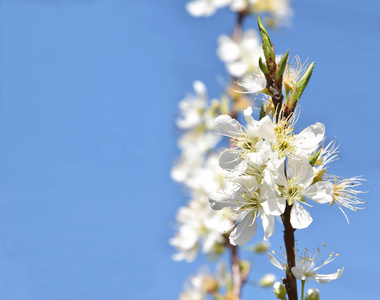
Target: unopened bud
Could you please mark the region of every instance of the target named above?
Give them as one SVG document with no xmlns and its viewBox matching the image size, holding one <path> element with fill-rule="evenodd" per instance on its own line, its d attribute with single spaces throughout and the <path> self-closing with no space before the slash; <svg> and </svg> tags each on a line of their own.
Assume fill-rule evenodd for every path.
<svg viewBox="0 0 380 300">
<path fill-rule="evenodd" d="M 258 243 L 254 246 L 253 251 L 259 254 L 263 254 L 268 252 L 270 247 L 270 243 L 268 242 L 263 241 Z"/>
<path fill-rule="evenodd" d="M 211 276 L 208 276 L 204 278 L 202 285 L 203 289 L 208 293 L 213 293 L 217 291 L 218 285 L 216 280 Z"/>
<path fill-rule="evenodd" d="M 314 288 L 312 288 L 307 291 L 305 300 L 320 300 L 320 293 L 318 289 Z"/>
<path fill-rule="evenodd" d="M 270 274 L 265 274 L 261 279 L 258 284 L 263 287 L 271 287 L 274 283 L 276 279 L 276 276 L 274 274 L 268 273 Z"/>
<path fill-rule="evenodd" d="M 275 296 L 279 299 L 286 300 L 286 297 L 287 293 L 284 285 L 280 282 L 275 282 L 273 286 Z"/>
</svg>

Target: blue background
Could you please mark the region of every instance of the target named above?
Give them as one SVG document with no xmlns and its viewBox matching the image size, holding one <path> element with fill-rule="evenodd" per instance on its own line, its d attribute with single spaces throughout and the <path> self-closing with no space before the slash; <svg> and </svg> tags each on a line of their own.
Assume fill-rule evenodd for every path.
<svg viewBox="0 0 380 300">
<path fill-rule="evenodd" d="M 227 77 L 224 66 L 215 55 L 218 34 L 231 33 L 235 16 L 225 8 L 210 18 L 194 19 L 184 9 L 186 1 L 128 0 L 1 0 L 0 204 L 0 300 L 64 300 L 176 299 L 186 278 L 206 261 L 203 257 L 193 264 L 173 262 L 169 257 L 175 250 L 168 245 L 168 239 L 174 234 L 175 214 L 179 206 L 186 203 L 182 188 L 171 181 L 169 173 L 174 157 L 180 153 L 176 145 L 177 132 L 174 125 L 178 102 L 191 88 L 193 80 L 200 79 L 208 85 L 210 97 L 219 97 L 221 88 L 217 82 L 217 75 Z M 363 188 L 368 190 L 366 209 L 357 213 L 348 212 L 351 222 L 349 226 L 337 207 L 317 206 L 311 210 L 314 221 L 308 229 L 295 232 L 300 244 L 309 248 L 327 243 L 327 250 L 340 253 L 339 258 L 320 271 L 331 272 L 345 265 L 343 278 L 323 286 L 314 282 L 306 287 L 319 287 L 323 299 L 372 299 L 379 294 L 379 192 L 380 188 L 379 67 L 378 59 L 380 19 L 380 1 L 294 1 L 293 27 L 270 33 L 279 54 L 289 48 L 292 54 L 317 62 L 312 79 L 302 99 L 302 114 L 297 126 L 305 127 L 318 121 L 326 124 L 328 141 L 336 136 L 341 145 L 340 160 L 330 166 L 330 173 L 348 177 L 363 174 L 368 181 Z M 246 299 L 273 299 L 272 291 L 246 286 L 243 293 Z M 282 273 L 263 259 L 254 263 L 261 271 L 253 271 L 251 279 L 255 280 L 265 272 L 273 272 L 280 277 Z M 276 235 L 271 239 L 275 251 L 281 244 L 281 224 L 277 223 Z M 253 17 L 245 27 L 256 27 Z"/>
</svg>

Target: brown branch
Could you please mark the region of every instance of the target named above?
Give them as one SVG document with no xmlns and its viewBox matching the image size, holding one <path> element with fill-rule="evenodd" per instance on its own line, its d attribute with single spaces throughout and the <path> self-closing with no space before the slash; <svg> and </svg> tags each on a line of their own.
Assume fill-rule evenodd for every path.
<svg viewBox="0 0 380 300">
<path fill-rule="evenodd" d="M 233 294 L 235 295 L 236 299 L 236 300 L 240 299 L 241 292 L 242 286 L 242 278 L 240 270 L 240 260 L 238 250 L 238 246 L 236 246 L 230 245 L 231 251 L 231 258 L 232 270 L 233 290 Z"/>
<path fill-rule="evenodd" d="M 265 74 L 266 82 L 266 87 L 269 92 L 270 92 L 273 104 L 274 104 L 275 112 L 275 116 L 278 116 L 280 112 L 282 106 L 283 98 L 284 98 L 282 92 L 282 82 L 283 78 L 282 76 L 276 80 L 277 63 L 271 58 L 270 58 L 268 63 L 267 64 L 268 69 L 269 73 Z"/>
<path fill-rule="evenodd" d="M 298 300 L 297 287 L 297 280 L 291 272 L 291 268 L 295 266 L 295 239 L 294 234 L 295 230 L 292 226 L 290 222 L 290 214 L 292 207 L 287 204 L 286 202 L 286 206 L 284 214 L 282 215 L 282 219 L 284 227 L 284 240 L 287 257 L 287 262 L 286 279 L 283 279 L 288 296 L 288 300 Z"/>
</svg>

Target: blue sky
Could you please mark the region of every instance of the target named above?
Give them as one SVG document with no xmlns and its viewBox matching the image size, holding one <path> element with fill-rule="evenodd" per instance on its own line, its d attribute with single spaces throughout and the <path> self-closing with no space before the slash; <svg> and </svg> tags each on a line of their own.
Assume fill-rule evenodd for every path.
<svg viewBox="0 0 380 300">
<path fill-rule="evenodd" d="M 0 172 L 0 300 L 143 300 L 176 299 L 182 288 L 182 283 L 205 261 L 202 257 L 193 264 L 173 262 L 170 257 L 174 250 L 167 243 L 172 234 L 176 210 L 187 201 L 180 187 L 171 181 L 169 173 L 174 157 L 180 153 L 176 145 L 177 132 L 174 125 L 178 101 L 190 90 L 194 80 L 199 79 L 207 84 L 211 97 L 218 97 L 221 90 L 216 76 L 227 77 L 223 65 L 215 55 L 218 34 L 231 32 L 235 16 L 226 9 L 207 19 L 196 19 L 189 16 L 184 8 L 186 1 L 128 0 L 0 0 L 1 33 Z M 303 128 L 318 121 L 326 124 L 328 140 L 336 137 L 341 144 L 340 159 L 329 168 L 331 173 L 347 177 L 363 174 L 367 180 L 364 189 L 368 190 L 366 209 L 358 213 L 349 213 L 351 224 L 347 225 L 344 217 L 338 210 L 315 207 L 312 212 L 315 220 L 309 229 L 295 233 L 300 244 L 310 248 L 326 243 L 328 250 L 340 253 L 340 257 L 326 268 L 326 272 L 345 266 L 342 278 L 328 285 L 309 285 L 320 288 L 324 299 L 369 299 L 378 294 L 379 263 L 378 212 L 380 207 L 377 195 L 380 189 L 380 147 L 377 54 L 380 44 L 380 3 L 376 1 L 343 1 L 312 0 L 294 2 L 295 16 L 291 27 L 270 34 L 278 52 L 289 51 L 316 62 L 312 79 L 302 99 L 302 114 L 297 126 Z M 271 292 L 247 286 L 244 293 L 247 298 L 273 299 Z M 281 245 L 281 224 L 277 224 L 277 231 L 271 241 L 275 250 Z M 255 265 L 281 276 L 265 259 Z M 246 28 L 256 26 L 253 19 L 246 23 Z M 252 273 L 253 281 L 260 274 Z"/>
</svg>

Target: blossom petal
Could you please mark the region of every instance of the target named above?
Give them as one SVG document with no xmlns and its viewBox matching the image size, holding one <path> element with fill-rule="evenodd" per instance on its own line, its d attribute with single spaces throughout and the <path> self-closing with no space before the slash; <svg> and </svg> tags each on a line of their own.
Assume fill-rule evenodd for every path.
<svg viewBox="0 0 380 300">
<path fill-rule="evenodd" d="M 285 266 L 278 261 L 272 254 L 268 252 L 268 256 L 271 263 L 276 267 L 284 271 L 286 270 Z"/>
<path fill-rule="evenodd" d="M 316 149 L 322 140 L 323 140 L 325 132 L 325 128 L 324 124 L 318 122 L 313 125 L 311 125 L 306 128 L 299 134 L 295 136 L 295 143 L 297 148 L 303 152 L 307 154 L 311 153 L 316 150 Z"/>
<path fill-rule="evenodd" d="M 234 137 L 242 135 L 241 134 L 241 127 L 240 123 L 236 120 L 227 115 L 220 115 L 215 119 L 214 124 L 216 133 L 230 137 Z"/>
<path fill-rule="evenodd" d="M 284 212 L 286 205 L 286 200 L 284 197 L 280 197 L 270 196 L 265 200 L 267 201 L 262 202 L 261 205 L 263 209 L 266 214 L 270 214 L 272 215 L 279 216 Z"/>
<path fill-rule="evenodd" d="M 238 176 L 230 180 L 234 183 L 236 183 L 238 184 L 244 188 L 251 191 L 252 189 L 253 191 L 256 190 L 258 188 L 258 184 L 255 177 L 251 176 L 247 176 L 241 175 L 243 176 Z"/>
<path fill-rule="evenodd" d="M 233 171 L 237 170 L 239 165 L 243 162 L 243 160 L 240 156 L 238 152 L 234 152 L 229 150 L 230 149 L 226 149 L 220 154 L 219 159 L 219 166 L 224 169 L 228 171 Z"/>
<path fill-rule="evenodd" d="M 290 220 L 292 227 L 296 229 L 301 229 L 305 228 L 309 226 L 313 220 L 312 218 L 306 209 L 296 201 L 293 204 L 291 211 L 291 215 Z"/>
<path fill-rule="evenodd" d="M 319 181 L 308 188 L 303 194 L 310 199 L 320 204 L 329 203 L 333 200 L 334 187 L 332 183 L 327 181 Z"/>
<path fill-rule="evenodd" d="M 275 140 L 274 129 L 274 125 L 272 121 L 269 117 L 268 115 L 259 121 L 259 130 L 261 137 L 269 141 L 273 141 Z"/>
<path fill-rule="evenodd" d="M 261 217 L 262 224 L 264 231 L 264 239 L 266 242 L 269 238 L 274 232 L 274 217 L 275 216 L 263 213 L 262 212 Z"/>
<path fill-rule="evenodd" d="M 233 198 L 234 194 L 234 193 L 230 191 L 218 190 L 219 191 L 212 192 L 209 196 L 209 202 L 212 209 L 216 210 L 220 210 L 227 207 L 234 208 L 235 208 L 240 205 L 239 204 L 237 200 Z"/>
<path fill-rule="evenodd" d="M 194 17 L 209 16 L 216 12 L 216 7 L 207 4 L 207 2 L 201 1 L 193 1 L 186 4 L 186 9 L 190 15 L 191 15 Z"/>
<path fill-rule="evenodd" d="M 230 235 L 230 243 L 233 245 L 238 245 L 240 246 L 245 244 L 253 238 L 256 233 L 257 229 L 257 225 L 256 218 L 253 217 L 253 213 L 251 212 L 247 212 L 246 214 L 240 221 L 236 227 L 232 232 Z"/>
<path fill-rule="evenodd" d="M 305 156 L 300 159 L 301 158 L 292 157 L 288 157 L 288 165 L 287 163 L 288 171 L 288 175 L 292 178 L 296 178 L 298 179 L 298 183 L 307 186 L 311 184 L 315 175 L 312 167 L 309 163 L 309 159 Z"/>
<path fill-rule="evenodd" d="M 291 271 L 296 278 L 300 280 L 307 281 L 308 283 L 308 278 L 299 270 L 295 267 L 293 267 L 292 266 Z"/>
<path fill-rule="evenodd" d="M 340 269 L 337 269 L 339 270 L 335 273 L 329 274 L 313 274 L 309 277 L 315 281 L 322 284 L 327 283 L 333 280 L 340 278 L 344 269 L 344 268 Z"/>
<path fill-rule="evenodd" d="M 252 112 L 253 112 L 251 107 L 250 106 L 248 107 L 244 110 L 244 116 L 247 123 L 252 126 L 257 125 L 253 123 L 255 122 L 253 121 L 255 121 L 252 116 Z"/>
</svg>

